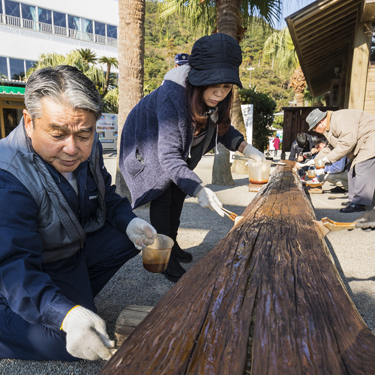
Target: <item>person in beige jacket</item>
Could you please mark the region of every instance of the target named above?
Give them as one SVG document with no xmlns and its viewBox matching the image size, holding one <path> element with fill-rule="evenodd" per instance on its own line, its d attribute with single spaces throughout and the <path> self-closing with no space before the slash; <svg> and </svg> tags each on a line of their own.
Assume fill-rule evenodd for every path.
<svg viewBox="0 0 375 375">
<path fill-rule="evenodd" d="M 367 112 L 358 110 L 348 109 L 339 110 L 334 112 L 330 111 L 323 112 L 318 109 L 315 109 L 305 118 L 309 125 L 309 129 L 321 134 L 327 139 L 328 143 L 327 147 L 323 148 L 312 162 L 322 159 L 327 163 L 333 163 L 339 160 L 345 156 L 349 159 L 350 167 L 348 174 L 349 196 L 350 204 L 339 211 L 347 213 L 365 211 L 367 206 L 371 206 L 375 188 L 375 117 Z"/>
</svg>

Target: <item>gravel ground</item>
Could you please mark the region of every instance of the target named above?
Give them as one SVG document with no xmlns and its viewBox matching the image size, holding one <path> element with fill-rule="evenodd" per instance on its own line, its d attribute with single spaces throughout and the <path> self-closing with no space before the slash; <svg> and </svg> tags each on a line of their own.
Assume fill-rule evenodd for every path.
<svg viewBox="0 0 375 375">
<path fill-rule="evenodd" d="M 375 332 L 375 232 L 368 233 L 356 229 L 352 231 L 331 232 L 326 236 L 327 243 L 345 285 L 350 295 L 367 325 Z M 137 256 L 124 265 L 96 298 L 98 313 L 106 322 L 109 335 L 113 338 L 116 318 L 125 307 L 132 304 L 154 306 L 160 299 L 174 284 L 166 279 L 163 275 L 149 273 L 143 269 L 141 256 Z M 195 198 L 188 198 L 184 204 L 178 240 L 182 248 L 192 252 L 194 259 L 192 263 L 183 265 L 187 271 L 211 250 L 216 244 L 232 227 L 232 222 L 228 217 L 221 218 L 215 213 L 200 207 Z M 72 363 L 48 361 L 0 360 L 0 374 L 13 375 L 53 375 L 57 374 L 72 375 L 96 375 L 104 365 L 106 361 L 79 361 Z M 210 186 L 213 156 L 209 155 L 203 158 L 195 171 L 208 186 L 217 193 L 218 197 L 226 208 L 240 215 L 256 194 L 248 192 L 248 179 L 247 175 L 233 174 L 236 186 Z M 336 221 L 352 221 L 360 214 L 342 214 L 338 212 L 345 195 L 336 195 L 334 200 L 328 192 L 323 194 L 311 194 L 311 200 L 318 219 L 326 216 Z M 115 153 L 106 152 L 105 163 L 108 170 L 114 175 L 116 162 Z M 139 217 L 148 220 L 148 207 L 144 207 L 134 210 Z"/>
</svg>

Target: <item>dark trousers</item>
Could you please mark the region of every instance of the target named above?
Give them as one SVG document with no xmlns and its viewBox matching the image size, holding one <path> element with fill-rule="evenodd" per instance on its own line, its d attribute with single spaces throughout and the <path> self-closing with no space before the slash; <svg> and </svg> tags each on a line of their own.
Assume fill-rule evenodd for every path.
<svg viewBox="0 0 375 375">
<path fill-rule="evenodd" d="M 88 235 L 83 249 L 70 258 L 52 263 L 44 264 L 43 271 L 49 274 L 54 283 L 59 287 L 63 295 L 75 303 L 83 306 L 95 312 L 94 298 L 124 263 L 139 253 L 134 247 L 134 245 L 123 232 L 117 230 L 107 223 L 103 228 Z M 78 360 L 66 351 L 66 334 L 62 330 L 56 331 L 42 324 L 31 324 L 15 313 L 4 303 L 0 303 L 0 358 L 38 360 L 54 360 L 71 361 Z"/>
<path fill-rule="evenodd" d="M 166 235 L 170 237 L 176 242 L 177 234 L 180 223 L 180 217 L 186 195 L 176 184 L 173 183 L 163 192 L 163 194 L 150 203 L 150 219 L 151 225 L 155 228 L 158 233 Z"/>
<path fill-rule="evenodd" d="M 375 186 L 375 158 L 371 158 L 357 164 L 349 170 L 348 174 L 349 200 L 353 203 L 359 204 L 366 205 L 370 206 L 373 198 Z"/>
</svg>

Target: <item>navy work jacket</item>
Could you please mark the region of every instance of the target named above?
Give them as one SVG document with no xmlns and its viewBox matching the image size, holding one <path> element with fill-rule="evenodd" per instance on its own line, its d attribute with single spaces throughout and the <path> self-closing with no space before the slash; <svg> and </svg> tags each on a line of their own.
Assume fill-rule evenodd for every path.
<svg viewBox="0 0 375 375">
<path fill-rule="evenodd" d="M 47 273 L 43 271 L 43 252 L 41 239 L 37 231 L 38 225 L 37 219 L 39 207 L 25 186 L 18 181 L 13 175 L 0 169 L 0 303 L 9 306 L 13 312 L 21 316 L 27 321 L 34 324 L 43 323 L 58 331 L 66 314 L 75 304 L 64 296 Z M 46 164 L 48 169 L 72 209 L 83 226 L 95 212 L 99 205 L 97 197 L 98 192 L 96 184 L 88 166 L 88 161 L 84 161 L 75 171 L 78 189 L 78 196 L 68 181 L 53 166 Z M 129 201 L 115 193 L 115 186 L 111 184 L 111 176 L 105 168 L 102 156 L 101 155 L 100 163 L 105 185 L 106 220 L 114 227 L 124 232 L 130 221 L 137 216 L 132 211 Z"/>
</svg>

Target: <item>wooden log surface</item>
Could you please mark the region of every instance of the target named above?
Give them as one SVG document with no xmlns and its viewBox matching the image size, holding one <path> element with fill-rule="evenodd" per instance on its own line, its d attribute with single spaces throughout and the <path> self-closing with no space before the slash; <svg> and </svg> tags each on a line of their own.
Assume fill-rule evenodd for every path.
<svg viewBox="0 0 375 375">
<path fill-rule="evenodd" d="M 333 374 L 375 374 L 375 337 L 363 321 L 351 300 L 332 260 L 323 238 L 314 225 L 315 214 L 304 192 L 298 175 L 293 169 L 294 163 L 287 161 L 284 167 L 278 166 L 267 185 L 260 191 L 243 213 L 244 219 L 235 227 L 165 295 L 102 369 L 101 375 L 132 374 L 152 375 L 165 374 L 235 375 L 252 374 L 256 375 Z"/>
</svg>

